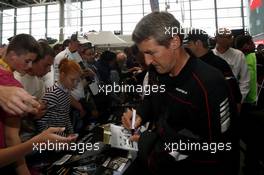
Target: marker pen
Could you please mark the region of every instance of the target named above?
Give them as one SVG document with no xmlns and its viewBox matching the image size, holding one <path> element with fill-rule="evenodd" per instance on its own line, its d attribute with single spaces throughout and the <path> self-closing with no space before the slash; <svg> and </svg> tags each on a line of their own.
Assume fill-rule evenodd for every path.
<svg viewBox="0 0 264 175">
<path fill-rule="evenodd" d="M 132 121 L 131 132 L 133 136 L 135 132 L 135 126 L 136 114 L 136 110 L 134 109 L 132 109 Z"/>
</svg>

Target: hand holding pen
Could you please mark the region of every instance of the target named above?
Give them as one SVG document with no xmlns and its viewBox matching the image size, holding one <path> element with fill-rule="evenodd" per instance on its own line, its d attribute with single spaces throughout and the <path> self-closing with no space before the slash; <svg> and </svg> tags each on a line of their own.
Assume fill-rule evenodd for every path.
<svg viewBox="0 0 264 175">
<path fill-rule="evenodd" d="M 128 109 L 127 110 L 124 114 L 123 112 L 122 121 L 122 123 L 125 128 L 131 130 L 132 134 L 131 140 L 136 140 L 140 137 L 139 136 L 136 131 L 139 127 L 141 124 L 142 120 L 140 116 L 136 114 L 136 109 L 135 111 L 133 108 L 132 110 Z M 134 115 L 133 116 L 133 111 L 134 110 Z"/>
</svg>

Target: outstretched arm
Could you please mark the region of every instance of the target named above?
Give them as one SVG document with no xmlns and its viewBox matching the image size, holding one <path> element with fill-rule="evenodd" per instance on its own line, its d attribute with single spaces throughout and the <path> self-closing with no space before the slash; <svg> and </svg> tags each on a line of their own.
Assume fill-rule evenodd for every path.
<svg viewBox="0 0 264 175">
<path fill-rule="evenodd" d="M 71 136 L 69 137 L 63 137 L 56 134 L 54 133 L 59 133 L 64 131 L 66 129 L 64 128 L 60 128 L 52 127 L 48 129 L 43 131 L 43 132 L 29 140 L 23 143 L 17 145 L 2 149 L 0 149 L 0 167 L 2 167 L 9 164 L 14 162 L 23 157 L 27 154 L 31 152 L 32 152 L 33 148 L 34 148 L 34 144 L 50 141 L 51 142 L 57 143 L 60 142 L 70 142 L 76 139 L 76 138 Z"/>
</svg>

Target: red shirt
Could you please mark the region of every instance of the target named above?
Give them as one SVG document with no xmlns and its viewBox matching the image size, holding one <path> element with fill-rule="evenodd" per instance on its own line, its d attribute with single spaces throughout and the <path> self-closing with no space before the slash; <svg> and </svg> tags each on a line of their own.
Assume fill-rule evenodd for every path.
<svg viewBox="0 0 264 175">
<path fill-rule="evenodd" d="M 4 70 L 0 68 L 0 85 L 10 86 L 14 86 L 23 88 L 23 87 L 20 83 L 20 82 L 15 79 L 12 72 Z M 7 117 L 11 117 L 11 115 L 7 113 L 2 109 L 0 107 L 0 148 L 1 148 L 5 147 L 4 130 L 4 119 Z"/>
</svg>

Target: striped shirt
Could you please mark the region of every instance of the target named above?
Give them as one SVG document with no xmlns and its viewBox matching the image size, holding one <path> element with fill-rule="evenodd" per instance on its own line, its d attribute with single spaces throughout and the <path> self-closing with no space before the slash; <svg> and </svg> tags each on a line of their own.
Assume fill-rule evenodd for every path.
<svg viewBox="0 0 264 175">
<path fill-rule="evenodd" d="M 47 102 L 47 111 L 45 115 L 39 120 L 36 121 L 39 132 L 40 131 L 44 130 L 50 127 L 65 127 L 65 134 L 68 134 L 73 133 L 73 128 L 72 124 L 70 120 L 70 92 L 57 82 L 52 87 L 48 88 L 42 100 Z"/>
</svg>

